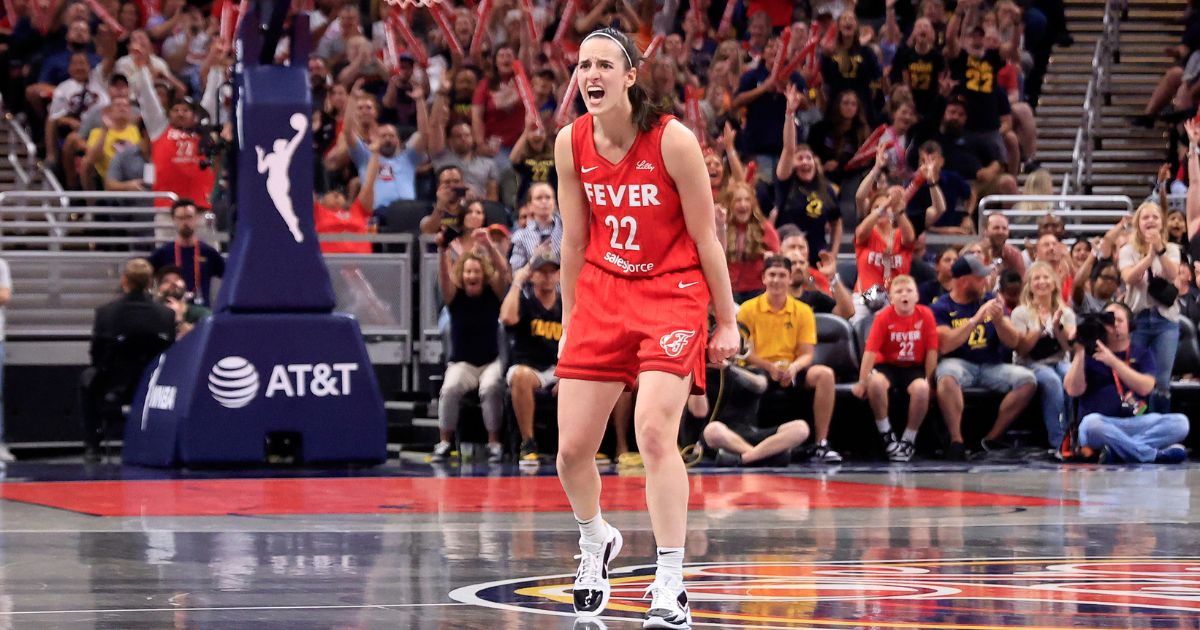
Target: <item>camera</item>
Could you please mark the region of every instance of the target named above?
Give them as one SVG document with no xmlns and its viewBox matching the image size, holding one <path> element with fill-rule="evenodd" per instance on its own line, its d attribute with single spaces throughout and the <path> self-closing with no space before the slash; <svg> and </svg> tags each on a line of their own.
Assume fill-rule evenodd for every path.
<svg viewBox="0 0 1200 630">
<path fill-rule="evenodd" d="M 1081 344 L 1088 356 L 1094 354 L 1097 348 L 1097 343 L 1106 337 L 1106 326 L 1115 325 L 1115 316 L 1113 312 L 1105 311 L 1098 313 L 1086 313 L 1078 315 L 1078 320 L 1074 342 Z"/>
<path fill-rule="evenodd" d="M 468 191 L 468 186 L 456 186 L 451 188 L 455 195 L 455 198 L 460 200 L 464 198 Z"/>
</svg>

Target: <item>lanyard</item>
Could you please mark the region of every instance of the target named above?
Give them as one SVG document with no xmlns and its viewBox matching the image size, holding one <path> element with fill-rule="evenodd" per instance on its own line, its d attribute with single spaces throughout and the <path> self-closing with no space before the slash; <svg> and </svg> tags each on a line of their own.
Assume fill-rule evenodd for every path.
<svg viewBox="0 0 1200 630">
<path fill-rule="evenodd" d="M 1125 396 L 1125 392 L 1120 379 L 1114 367 L 1112 373 L 1115 385 L 1120 399 L 1124 400 Z M 1126 365 L 1131 365 L 1131 354 L 1127 349 L 1125 361 Z"/>
<path fill-rule="evenodd" d="M 203 304 L 204 300 L 201 290 L 200 251 L 200 241 L 197 239 L 194 246 L 193 259 L 193 271 L 194 279 L 193 288 L 195 297 L 193 301 L 197 304 Z M 175 258 L 176 266 L 182 268 L 182 245 L 177 239 L 174 246 Z"/>
</svg>

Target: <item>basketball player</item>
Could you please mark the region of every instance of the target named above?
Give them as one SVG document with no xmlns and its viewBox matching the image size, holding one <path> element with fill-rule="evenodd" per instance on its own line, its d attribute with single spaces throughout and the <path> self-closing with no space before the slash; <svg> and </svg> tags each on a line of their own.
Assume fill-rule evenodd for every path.
<svg viewBox="0 0 1200 630">
<path fill-rule="evenodd" d="M 588 112 L 560 132 L 554 145 L 564 234 L 562 246 L 563 338 L 557 371 L 560 381 L 558 473 L 580 527 L 580 563 L 574 586 L 574 606 L 578 616 L 598 616 L 609 600 L 608 566 L 622 548 L 621 534 L 601 518 L 599 504 L 601 481 L 594 462 L 611 408 L 624 390 L 638 388 L 634 427 L 647 474 L 646 497 L 658 550 L 656 578 L 648 591 L 651 601 L 644 628 L 690 628 L 691 617 L 681 576 L 689 489 L 685 467 L 676 446 L 679 423 L 689 392 L 703 392 L 708 303 L 713 299 L 717 324 L 708 346 L 709 358 L 718 364 L 734 354 L 740 342 L 724 253 L 716 236 L 713 202 L 703 156 L 695 137 L 685 126 L 652 105 L 637 80 L 640 52 L 625 34 L 608 28 L 592 32 L 582 41 L 577 74 Z"/>
</svg>

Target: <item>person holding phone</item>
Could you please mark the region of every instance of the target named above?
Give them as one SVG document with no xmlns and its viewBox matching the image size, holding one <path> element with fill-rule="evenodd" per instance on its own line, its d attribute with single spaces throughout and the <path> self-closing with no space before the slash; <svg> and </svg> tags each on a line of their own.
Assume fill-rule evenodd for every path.
<svg viewBox="0 0 1200 630">
<path fill-rule="evenodd" d="M 528 194 L 528 206 L 531 211 L 531 216 L 525 227 L 515 231 L 512 237 L 513 244 L 509 262 L 513 269 L 520 268 L 541 253 L 547 252 L 557 259 L 560 255 L 563 232 L 562 222 L 558 213 L 554 190 L 548 183 L 536 183 L 530 186 Z"/>
</svg>

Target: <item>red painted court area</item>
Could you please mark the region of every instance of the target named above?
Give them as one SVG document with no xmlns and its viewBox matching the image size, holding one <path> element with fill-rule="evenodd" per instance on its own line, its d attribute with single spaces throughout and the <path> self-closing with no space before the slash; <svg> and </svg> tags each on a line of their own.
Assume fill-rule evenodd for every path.
<svg viewBox="0 0 1200 630">
<path fill-rule="evenodd" d="M 0 498 L 99 516 L 182 516 L 324 514 L 570 512 L 569 505 L 556 477 L 427 478 L 378 478 L 353 478 L 96 481 L 0 483 Z M 711 476 L 691 475 L 691 509 L 715 512 L 754 509 L 789 510 L 856 508 L 963 507 L 1026 507 L 1077 504 L 1073 501 L 1001 494 L 928 489 L 765 475 Z M 611 511 L 645 509 L 643 477 L 605 476 L 602 508 Z"/>
</svg>

